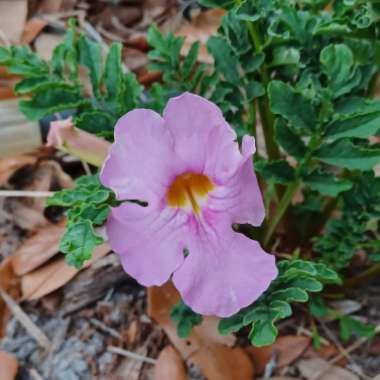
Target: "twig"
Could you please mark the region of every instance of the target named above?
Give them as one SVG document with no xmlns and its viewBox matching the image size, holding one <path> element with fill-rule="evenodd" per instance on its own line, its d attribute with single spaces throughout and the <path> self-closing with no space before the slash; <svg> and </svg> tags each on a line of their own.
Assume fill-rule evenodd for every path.
<svg viewBox="0 0 380 380">
<path fill-rule="evenodd" d="M 46 349 L 50 349 L 51 343 L 47 337 L 35 324 L 30 318 L 13 299 L 13 298 L 9 296 L 7 292 L 0 287 L 0 294 L 6 304 L 12 313 L 25 329 L 28 333 L 31 336 L 35 339 L 40 346 Z"/>
<path fill-rule="evenodd" d="M 34 380 L 44 380 L 38 372 L 34 368 L 30 368 L 32 369 L 29 369 L 29 373 L 30 377 Z"/>
<path fill-rule="evenodd" d="M 324 374 L 337 362 L 343 358 L 344 358 L 344 353 L 340 353 L 330 360 L 322 370 L 318 372 L 312 377 L 308 380 L 316 380 L 318 379 Z M 366 342 L 367 342 L 369 338 L 365 337 L 363 337 L 354 343 L 345 350 L 346 353 L 349 354 L 357 349 Z M 380 324 L 378 324 L 375 329 L 375 335 L 379 333 L 380 331 Z"/>
<path fill-rule="evenodd" d="M 117 339 L 121 340 L 122 337 L 120 333 L 119 333 L 114 329 L 107 326 L 105 324 L 98 320 L 94 318 L 91 318 L 89 321 L 96 327 L 100 329 L 100 330 Z"/>
<path fill-rule="evenodd" d="M 33 191 L 13 190 L 0 190 L 0 197 L 20 197 L 41 198 L 46 198 L 51 196 L 55 193 L 54 192 L 46 191 Z"/>
<path fill-rule="evenodd" d="M 106 351 L 116 354 L 143 362 L 154 365 L 156 364 L 157 360 L 148 357 L 129 351 L 123 349 L 118 347 L 112 346 L 108 346 Z"/>
</svg>

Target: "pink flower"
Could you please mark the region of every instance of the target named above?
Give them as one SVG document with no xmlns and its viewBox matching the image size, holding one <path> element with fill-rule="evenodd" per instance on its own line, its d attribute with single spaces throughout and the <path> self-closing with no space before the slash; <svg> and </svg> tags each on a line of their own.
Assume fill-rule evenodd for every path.
<svg viewBox="0 0 380 380">
<path fill-rule="evenodd" d="M 264 251 L 257 242 L 233 231 L 232 223 L 249 223 L 257 226 L 262 223 L 264 216 L 264 205 L 253 168 L 254 138 L 244 136 L 240 153 L 235 134 L 216 105 L 199 96 L 186 93 L 169 101 L 162 116 L 148 109 L 137 109 L 128 113 L 119 120 L 115 129 L 115 139 L 101 173 L 101 180 L 104 185 L 112 189 L 120 200 L 138 200 L 148 202 L 147 208 L 128 202 L 112 210 L 106 226 L 107 233 L 111 246 L 120 257 L 124 270 L 144 286 L 161 285 L 172 278 L 185 303 L 196 312 L 205 315 L 230 316 L 257 299 L 268 287 L 277 274 L 275 258 Z"/>
</svg>

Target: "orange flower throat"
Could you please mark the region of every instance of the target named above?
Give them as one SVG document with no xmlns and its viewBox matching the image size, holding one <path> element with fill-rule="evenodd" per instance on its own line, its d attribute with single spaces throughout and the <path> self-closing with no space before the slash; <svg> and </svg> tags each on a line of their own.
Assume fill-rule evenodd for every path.
<svg viewBox="0 0 380 380">
<path fill-rule="evenodd" d="M 208 193 L 214 189 L 214 186 L 212 182 L 206 175 L 187 172 L 176 177 L 168 189 L 167 196 L 168 205 L 173 208 L 186 208 L 190 205 L 195 214 L 199 214 L 200 210 L 199 202 L 207 198 Z"/>
</svg>

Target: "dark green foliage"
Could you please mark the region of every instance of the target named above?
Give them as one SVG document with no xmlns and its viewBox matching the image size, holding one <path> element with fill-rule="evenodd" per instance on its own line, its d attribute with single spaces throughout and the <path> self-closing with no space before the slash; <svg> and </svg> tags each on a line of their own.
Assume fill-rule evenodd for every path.
<svg viewBox="0 0 380 380">
<path fill-rule="evenodd" d="M 104 242 L 103 238 L 97 234 L 94 228 L 101 226 L 105 221 L 110 211 L 110 207 L 118 204 L 113 193 L 101 185 L 98 176 L 83 176 L 76 181 L 73 189 L 68 189 L 57 192 L 47 201 L 47 206 L 58 206 L 68 208 L 67 217 L 68 219 L 66 231 L 61 240 L 60 249 L 65 254 L 68 264 L 80 268 L 84 262 L 90 259 L 93 249 Z"/>
<path fill-rule="evenodd" d="M 320 254 L 324 262 L 337 270 L 341 270 L 345 268 L 349 265 L 354 254 L 360 250 L 368 251 L 370 259 L 373 254 L 376 262 L 376 255 L 380 248 L 380 231 L 378 223 L 380 216 L 380 178 L 375 178 L 371 172 L 359 177 L 353 180 L 353 188 L 341 194 L 343 199 L 342 216 L 338 219 L 331 219 L 327 224 L 325 233 L 315 239 L 314 250 Z"/>
<path fill-rule="evenodd" d="M 177 333 L 180 338 L 185 339 L 189 337 L 191 333 L 192 328 L 202 323 L 202 316 L 194 312 L 187 306 L 181 301 L 174 306 L 171 312 L 170 316 L 172 320 L 176 323 L 177 327 Z"/>
<path fill-rule="evenodd" d="M 50 62 L 44 61 L 27 47 L 0 48 L 0 64 L 7 66 L 10 72 L 21 75 L 24 79 L 16 85 L 15 91 L 21 95 L 31 95 L 30 100 L 20 100 L 20 107 L 27 117 L 35 120 L 62 111 L 70 110 L 75 112 L 74 123 L 77 127 L 113 140 L 113 128 L 118 118 L 138 105 L 142 91 L 142 87 L 132 73 L 125 73 L 122 64 L 121 45 L 117 43 L 111 45 L 105 63 L 103 63 L 100 44 L 94 42 L 84 35 L 77 33 L 74 20 L 70 20 L 68 30 L 62 43 L 55 47 L 52 58 Z M 79 66 L 86 67 L 92 86 L 92 94 L 86 94 L 79 80 L 78 72 Z"/>
<path fill-rule="evenodd" d="M 256 346 L 263 346 L 273 343 L 277 336 L 278 332 L 275 323 L 279 320 L 289 317 L 292 313 L 292 308 L 291 304 L 295 302 L 307 302 L 309 298 L 309 293 L 321 292 L 324 284 L 333 283 L 339 283 L 339 278 L 336 273 L 325 265 L 302 260 L 296 260 L 292 261 L 281 261 L 278 263 L 279 275 L 272 283 L 267 291 L 252 305 L 242 310 L 233 316 L 228 318 L 222 319 L 219 325 L 219 330 L 221 334 L 227 334 L 238 331 L 246 326 L 250 326 L 251 330 L 249 336 L 251 343 Z"/>
</svg>

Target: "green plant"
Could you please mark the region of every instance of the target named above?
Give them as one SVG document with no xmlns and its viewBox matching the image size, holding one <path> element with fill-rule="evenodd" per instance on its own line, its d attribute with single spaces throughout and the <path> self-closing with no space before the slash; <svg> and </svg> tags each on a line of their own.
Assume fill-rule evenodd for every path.
<svg viewBox="0 0 380 380">
<path fill-rule="evenodd" d="M 380 128 L 380 101 L 374 98 L 380 66 L 380 47 L 378 41 L 380 26 L 380 6 L 377 2 L 360 0 L 292 0 L 199 0 L 204 7 L 223 7 L 227 10 L 217 34 L 209 39 L 207 48 L 215 63 L 208 65 L 198 63 L 199 43 L 194 43 L 184 60 L 180 54 L 184 40 L 171 34 L 164 37 L 154 25 L 148 33 L 150 69 L 162 72 L 162 80 L 143 90 L 133 74 L 124 72 L 119 43 L 111 46 L 104 63 L 101 46 L 75 30 L 75 24 L 71 22 L 63 43 L 57 46 L 50 62 L 45 62 L 26 47 L 0 48 L 0 63 L 25 78 L 15 88 L 19 94 L 30 95 L 30 99 L 20 101 L 21 110 L 30 118 L 36 119 L 58 111 L 75 109 L 74 123 L 77 127 L 111 140 L 114 125 L 119 116 L 136 107 L 146 107 L 161 111 L 168 98 L 184 91 L 191 91 L 210 99 L 220 107 L 239 138 L 245 134 L 264 136 L 265 154 L 256 154 L 255 167 L 265 185 L 266 223 L 259 230 L 244 226 L 236 226 L 241 232 L 251 236 L 259 236 L 263 245 L 271 252 L 275 242 L 281 259 L 278 263 L 280 275 L 258 301 L 219 323 L 221 333 L 236 332 L 251 325 L 250 341 L 259 346 L 272 343 L 277 335 L 276 322 L 291 315 L 293 303 L 309 301 L 309 293 L 320 293 L 324 285 L 344 283 L 343 287 L 360 282 L 380 272 L 379 260 L 380 236 L 379 224 L 380 182 L 373 174 L 373 167 L 380 162 L 380 144 L 370 142 L 369 138 L 377 135 Z M 68 208 L 68 227 L 61 248 L 70 263 L 79 266 L 90 257 L 92 248 L 104 240 L 93 229 L 103 223 L 110 207 L 117 205 L 114 194 L 100 185 L 95 176 L 85 179 L 79 179 L 74 189 L 58 193 L 48 203 Z M 185 337 L 202 319 L 182 303 L 173 310 L 172 317 L 177 323 L 179 335 Z M 374 331 L 345 316 L 339 316 L 342 339 L 348 339 L 350 329 L 365 337 Z M 353 278 L 348 278 L 347 269 L 358 250 L 368 254 L 369 269 Z M 326 316 L 323 298 L 313 296 L 308 305 L 315 317 Z M 86 94 L 78 76 L 78 66 L 86 67 L 92 87 L 91 94 Z M 286 226 L 285 233 L 281 232 L 280 225 Z"/>
</svg>

